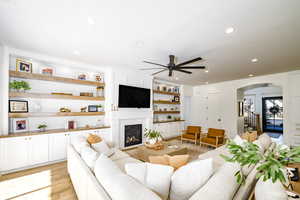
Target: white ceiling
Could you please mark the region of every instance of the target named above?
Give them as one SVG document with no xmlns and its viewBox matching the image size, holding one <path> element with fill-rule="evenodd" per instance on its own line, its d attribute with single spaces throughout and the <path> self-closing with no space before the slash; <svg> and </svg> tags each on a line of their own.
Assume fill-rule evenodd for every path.
<svg viewBox="0 0 300 200">
<path fill-rule="evenodd" d="M 205 60 L 196 64 L 205 64 L 209 70 L 209 74 L 201 70 L 194 70 L 192 76 L 176 72 L 173 80 L 178 77 L 177 82 L 194 85 L 202 84 L 208 81 L 209 83 L 248 77 L 249 74 L 260 75 L 293 70 L 300 66 L 300 0 L 191 0 L 187 1 L 179 0 L 165 0 L 161 1 L 149 0 L 133 0 L 129 1 L 119 0 L 47 0 L 0 0 L 0 42 L 14 47 L 80 61 L 101 66 L 112 66 L 137 69 L 154 66 L 141 62 L 145 60 L 167 64 L 169 54 L 175 54 L 179 63 L 180 62 L 200 56 Z M 223 33 L 227 27 L 234 27 L 235 31 L 230 35 Z M 89 15 L 95 21 L 94 26 L 88 23 Z M 168 80 L 167 73 L 162 73 L 158 77 Z M 251 63 L 251 58 L 258 58 L 258 63 Z M 80 55 L 73 54 L 75 50 L 79 51 Z M 144 71 L 151 73 L 156 71 Z"/>
</svg>

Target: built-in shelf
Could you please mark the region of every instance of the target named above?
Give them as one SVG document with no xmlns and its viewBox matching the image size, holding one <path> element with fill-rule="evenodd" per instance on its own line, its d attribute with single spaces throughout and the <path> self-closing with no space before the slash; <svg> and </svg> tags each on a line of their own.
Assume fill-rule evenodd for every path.
<svg viewBox="0 0 300 200">
<path fill-rule="evenodd" d="M 162 94 L 169 95 L 180 96 L 180 93 L 169 92 L 157 90 L 153 90 L 154 93 Z"/>
<path fill-rule="evenodd" d="M 176 102 L 161 100 L 154 100 L 153 103 L 156 104 L 180 104 L 180 102 Z"/>
<path fill-rule="evenodd" d="M 30 98 L 34 98 L 51 99 L 64 99 L 81 100 L 99 101 L 103 101 L 106 99 L 103 97 L 95 97 L 81 96 L 63 95 L 44 94 L 42 93 L 34 93 L 16 92 L 10 92 L 9 95 L 9 97 L 13 97 Z"/>
<path fill-rule="evenodd" d="M 51 134 L 62 133 L 71 132 L 82 131 L 89 130 L 106 129 L 111 127 L 109 126 L 103 126 L 99 127 L 85 127 L 73 129 L 54 129 L 43 131 L 44 132 L 38 131 L 33 131 L 18 133 L 11 133 L 7 135 L 1 136 L 0 137 L 1 138 L 15 137 L 26 136 L 38 135 L 47 134 Z"/>
<path fill-rule="evenodd" d="M 95 86 L 103 86 L 106 84 L 94 81 L 82 80 L 75 79 L 62 77 L 45 75 L 41 74 L 31 73 L 20 72 L 11 70 L 10 69 L 9 74 L 12 77 L 14 77 L 28 79 L 33 79 L 37 80 L 50 81 L 67 83 L 74 84 L 90 85 Z"/>
<path fill-rule="evenodd" d="M 165 120 L 163 121 L 157 121 L 153 122 L 153 124 L 164 123 L 177 122 L 182 122 L 186 120 Z"/>
<path fill-rule="evenodd" d="M 180 114 L 180 111 L 154 111 L 154 114 Z"/>
<path fill-rule="evenodd" d="M 104 112 L 52 112 L 54 113 L 50 112 L 33 112 L 31 113 L 9 113 L 9 117 L 12 118 L 20 118 L 37 117 L 55 117 L 72 116 L 94 116 L 103 115 L 106 113 Z"/>
</svg>

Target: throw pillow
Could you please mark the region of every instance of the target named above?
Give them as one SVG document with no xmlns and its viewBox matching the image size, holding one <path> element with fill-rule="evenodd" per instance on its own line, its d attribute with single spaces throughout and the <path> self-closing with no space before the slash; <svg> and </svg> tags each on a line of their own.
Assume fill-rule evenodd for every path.
<svg viewBox="0 0 300 200">
<path fill-rule="evenodd" d="M 98 143 L 92 144 L 92 148 L 97 151 L 97 152 L 102 153 L 109 157 L 113 155 L 114 153 L 114 149 L 108 147 L 108 146 L 105 141 L 102 141 Z"/>
<path fill-rule="evenodd" d="M 149 162 L 154 164 L 169 165 L 169 161 L 168 157 L 164 156 L 149 156 Z"/>
<path fill-rule="evenodd" d="M 81 153 L 81 149 L 84 147 L 88 147 L 90 146 L 86 139 L 86 137 L 79 135 L 75 135 L 77 136 L 72 136 L 71 139 L 71 143 L 75 149 L 80 155 Z"/>
<path fill-rule="evenodd" d="M 265 133 L 263 134 L 260 136 L 259 136 L 258 140 L 259 140 L 264 149 L 264 150 L 268 149 L 272 142 L 271 138 Z"/>
<path fill-rule="evenodd" d="M 93 144 L 98 143 L 102 141 L 101 137 L 100 137 L 97 135 L 93 134 L 89 134 L 88 138 L 87 136 L 87 141 L 89 144 Z"/>
<path fill-rule="evenodd" d="M 165 155 L 166 158 L 167 156 L 169 163 L 169 165 L 173 167 L 174 167 L 175 171 L 176 170 L 181 167 L 187 164 L 189 159 L 189 155 L 177 155 L 173 156 Z"/>
<path fill-rule="evenodd" d="M 140 182 L 160 196 L 162 200 L 166 200 L 168 199 L 171 180 L 171 178 L 173 174 L 173 168 L 169 166 L 162 165 L 149 163 L 129 163 L 125 165 L 125 169 L 126 173 L 134 178 Z"/>
<path fill-rule="evenodd" d="M 213 162 L 211 158 L 204 160 L 197 160 L 186 165 L 180 168 L 173 174 L 171 182 L 170 199 L 171 200 L 186 200 L 190 198 L 196 191 L 204 185 L 213 173 Z"/>
<path fill-rule="evenodd" d="M 90 147 L 83 147 L 81 150 L 81 155 L 82 159 L 86 162 L 87 166 L 91 169 L 94 170 L 95 163 L 98 157 L 99 157 L 99 153 L 95 151 L 95 150 Z"/>
<path fill-rule="evenodd" d="M 238 135 L 237 134 L 233 140 L 237 145 L 241 145 L 245 142 L 247 141 L 245 140 L 244 140 Z"/>
<path fill-rule="evenodd" d="M 137 181 L 133 178 L 129 176 L 122 172 L 116 164 L 103 154 L 101 154 L 97 160 L 95 166 L 95 170 L 94 168 L 95 175 L 99 182 L 104 188 L 110 196 L 112 200 L 133 200 L 131 199 L 138 200 L 161 200 L 160 197 Z"/>
</svg>

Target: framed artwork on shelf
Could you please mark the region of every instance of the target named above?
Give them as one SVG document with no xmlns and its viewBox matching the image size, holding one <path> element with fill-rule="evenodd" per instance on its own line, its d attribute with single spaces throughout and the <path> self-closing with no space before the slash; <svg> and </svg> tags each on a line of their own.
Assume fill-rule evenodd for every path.
<svg viewBox="0 0 300 200">
<path fill-rule="evenodd" d="M 26 61 L 21 59 L 16 59 L 16 71 L 30 73 L 32 73 L 32 63 Z"/>
<path fill-rule="evenodd" d="M 76 129 L 77 128 L 77 124 L 76 121 L 72 120 L 68 120 L 66 124 L 66 127 L 65 128 L 69 130 Z"/>
<path fill-rule="evenodd" d="M 28 101 L 20 100 L 9 100 L 9 112 L 12 113 L 28 113 Z"/>
<path fill-rule="evenodd" d="M 29 130 L 29 123 L 27 118 L 13 118 L 10 120 L 11 132 L 14 133 L 25 132 Z"/>
<path fill-rule="evenodd" d="M 88 74 L 86 73 L 78 73 L 77 78 L 79 80 L 87 80 L 88 76 Z"/>
<path fill-rule="evenodd" d="M 41 67 L 40 69 L 40 73 L 44 75 L 46 75 L 53 76 L 55 72 L 55 69 L 52 67 Z"/>
<path fill-rule="evenodd" d="M 174 96 L 173 102 L 174 101 L 175 102 L 179 102 L 180 101 L 180 97 L 178 96 Z"/>
<path fill-rule="evenodd" d="M 88 108 L 88 112 L 98 112 L 98 106 L 96 105 L 89 105 Z"/>
</svg>

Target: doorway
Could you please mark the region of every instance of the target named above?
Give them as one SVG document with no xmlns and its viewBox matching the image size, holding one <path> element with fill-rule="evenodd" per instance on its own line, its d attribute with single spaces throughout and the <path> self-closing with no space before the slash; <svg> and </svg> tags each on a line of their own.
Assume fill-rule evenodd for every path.
<svg viewBox="0 0 300 200">
<path fill-rule="evenodd" d="M 266 97 L 262 98 L 262 104 L 263 110 L 262 108 L 263 124 L 263 130 L 264 132 L 268 132 L 283 133 L 283 98 L 282 96 L 278 96 L 276 97 Z"/>
</svg>

